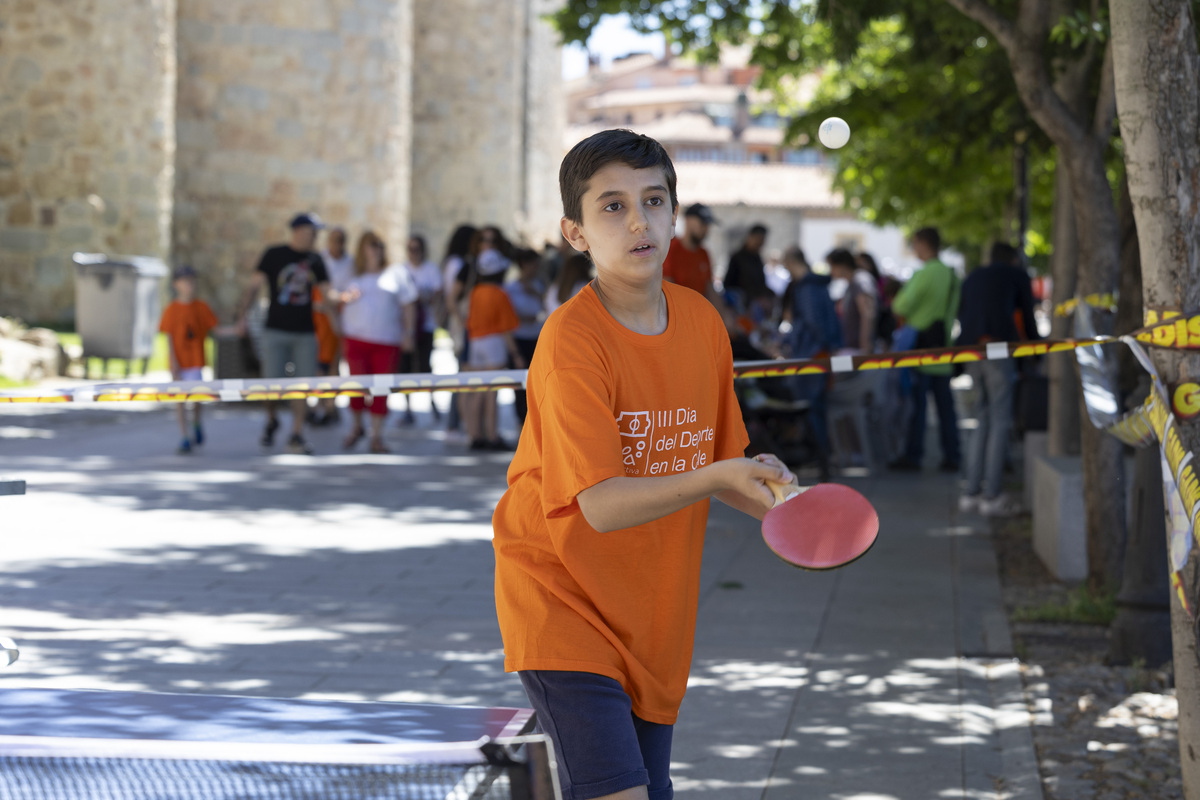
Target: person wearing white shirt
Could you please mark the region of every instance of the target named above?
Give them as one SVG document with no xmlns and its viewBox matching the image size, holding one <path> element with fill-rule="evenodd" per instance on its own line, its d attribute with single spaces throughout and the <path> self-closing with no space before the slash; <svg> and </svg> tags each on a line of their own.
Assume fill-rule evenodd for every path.
<svg viewBox="0 0 1200 800">
<path fill-rule="evenodd" d="M 541 259 L 534 250 L 523 249 L 516 252 L 516 262 L 520 269 L 519 278 L 505 284 L 504 288 L 520 321 L 520 327 L 513 332 L 515 343 L 526 364 L 531 362 L 545 317 L 544 306 L 545 286 L 538 276 L 541 266 Z M 523 389 L 515 392 L 514 406 L 520 425 L 524 424 L 528 411 L 527 394 Z"/>
<path fill-rule="evenodd" d="M 341 337 L 340 308 L 330 308 L 327 312 L 314 311 L 318 345 L 317 374 L 324 376 L 338 376 L 343 355 Z M 354 257 L 346 249 L 347 236 L 343 227 L 330 228 L 326 234 L 326 248 L 319 253 L 325 264 L 330 286 L 339 291 L 344 291 L 354 273 Z M 316 427 L 337 424 L 340 415 L 332 397 L 319 399 L 316 407 L 308 412 L 308 422 Z"/>
<path fill-rule="evenodd" d="M 397 370 L 402 352 L 412 349 L 415 338 L 416 308 L 419 292 L 406 267 L 401 264 L 387 266 L 386 245 L 375 233 L 367 231 L 360 238 L 355 256 L 354 273 L 346 289 L 347 299 L 342 311 L 345 355 L 351 374 L 391 374 Z M 370 406 L 370 450 L 373 454 L 390 452 L 381 438 L 387 413 L 387 394 L 373 397 Z M 367 406 L 362 398 L 352 398 L 350 406 L 354 416 L 353 428 L 344 441 L 345 449 L 351 449 L 366 435 L 363 425 L 363 413 Z"/>
<path fill-rule="evenodd" d="M 338 291 L 344 290 L 355 274 L 354 269 L 355 260 L 354 255 L 348 252 L 346 248 L 347 235 L 343 227 L 333 227 L 326 233 L 326 249 L 320 252 L 325 263 L 331 286 Z"/>
<path fill-rule="evenodd" d="M 466 292 L 461 290 L 458 280 L 466 261 L 471 243 L 477 231 L 473 225 L 463 224 L 457 227 L 448 241 L 442 265 L 443 283 L 443 316 L 439 322 L 448 331 L 454 343 L 455 355 L 461 361 L 465 361 L 465 313 Z M 451 397 L 447 426 L 447 433 L 459 432 L 462 426 L 459 408 L 460 394 L 454 393 Z"/>
<path fill-rule="evenodd" d="M 407 243 L 407 257 L 405 266 L 419 293 L 414 348 L 404 352 L 399 371 L 403 373 L 428 373 L 432 371 L 431 358 L 437 321 L 442 316 L 443 292 L 443 276 L 439 267 L 427 258 L 427 242 L 421 235 L 411 235 Z M 409 425 L 415 422 L 408 395 L 401 395 L 405 400 L 406 406 L 402 422 Z M 436 404 L 431 402 L 432 411 L 435 419 L 440 421 L 441 413 Z"/>
</svg>

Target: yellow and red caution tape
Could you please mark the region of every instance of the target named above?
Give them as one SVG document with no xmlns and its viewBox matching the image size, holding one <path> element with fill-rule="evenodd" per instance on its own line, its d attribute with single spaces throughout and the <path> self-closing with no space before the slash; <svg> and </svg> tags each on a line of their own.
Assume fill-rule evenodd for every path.
<svg viewBox="0 0 1200 800">
<path fill-rule="evenodd" d="M 426 374 L 386 374 L 337 377 L 299 377 L 291 379 L 241 379 L 212 381 L 91 383 L 82 386 L 0 392 L 0 403 L 231 402 L 376 395 L 433 391 L 474 392 L 524 388 L 525 370 L 466 371 L 451 375 Z M 740 362 L 733 366 L 737 378 L 767 378 L 809 374 L 846 373 L 885 369 L 961 364 L 1000 359 L 1033 357 L 1119 341 L 1124 337 L 1103 336 L 1026 342 L 1003 342 L 866 355 L 849 355 L 804 359 Z M 1200 315 L 1163 317 L 1128 335 L 1139 342 L 1158 347 L 1200 351 Z M 1185 392 L 1180 397 L 1193 403 L 1192 396 Z"/>
</svg>

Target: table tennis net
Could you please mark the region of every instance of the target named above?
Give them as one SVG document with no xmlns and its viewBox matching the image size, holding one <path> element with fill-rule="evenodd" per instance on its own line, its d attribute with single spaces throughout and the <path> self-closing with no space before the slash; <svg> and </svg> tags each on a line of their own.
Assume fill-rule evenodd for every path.
<svg viewBox="0 0 1200 800">
<path fill-rule="evenodd" d="M 359 763 L 266 761 L 236 758 L 188 758 L 186 743 L 182 743 L 177 752 L 166 758 L 161 752 L 147 757 L 125 754 L 114 756 L 4 753 L 0 748 L 0 800 L 258 800 L 478 800 L 552 800 L 557 791 L 537 790 L 549 784 L 535 773 L 542 760 L 533 758 L 533 766 L 510 757 L 512 751 L 504 749 L 505 758 L 487 757 L 485 748 L 474 763 L 451 763 L 469 761 L 459 753 L 441 763 Z"/>
</svg>

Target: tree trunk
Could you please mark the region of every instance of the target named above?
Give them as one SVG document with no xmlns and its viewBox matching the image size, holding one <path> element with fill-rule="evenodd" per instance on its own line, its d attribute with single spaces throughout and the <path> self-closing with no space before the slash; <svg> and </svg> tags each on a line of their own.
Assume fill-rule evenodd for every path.
<svg viewBox="0 0 1200 800">
<path fill-rule="evenodd" d="M 1112 294 L 1117 288 L 1119 273 L 1119 222 L 1108 179 L 1104 155 L 1108 140 L 1087 134 L 1073 144 L 1059 143 L 1070 175 L 1079 241 L 1078 295 Z M 1081 423 L 1081 450 L 1084 484 L 1084 506 L 1087 541 L 1089 585 L 1094 591 L 1115 591 L 1120 583 L 1127 520 L 1123 445 L 1116 439 L 1095 428 L 1086 417 Z M 1111 314 L 1097 313 L 1093 315 L 1099 334 L 1114 334 L 1114 320 Z"/>
<path fill-rule="evenodd" d="M 1111 0 L 1110 9 L 1117 93 L 1127 172 L 1141 246 L 1145 300 L 1148 305 L 1180 308 L 1191 313 L 1200 308 L 1200 96 L 1200 54 L 1197 50 L 1195 25 L 1188 0 Z M 1200 663 L 1197 659 L 1196 629 L 1172 593 L 1172 623 L 1177 695 L 1179 699 L 1179 741 L 1185 798 L 1200 799 Z M 1200 355 L 1157 348 L 1150 353 L 1164 382 L 1200 379 Z M 1193 610 L 1198 610 L 1198 551 L 1194 548 L 1183 576 Z M 1200 424 L 1194 419 L 1176 426 L 1184 445 L 1193 454 L 1200 452 Z"/>
<path fill-rule="evenodd" d="M 1166 525 L 1159 450 L 1153 446 L 1135 451 L 1132 496 L 1121 586 L 1117 599 L 1117 614 L 1110 628 L 1109 663 L 1127 665 L 1138 661 L 1155 668 L 1171 659 L 1170 583 Z M 1142 326 L 1144 306 L 1138 237 L 1127 175 L 1123 173 L 1118 208 L 1121 227 L 1121 273 L 1116 328 L 1119 332 L 1128 332 Z M 1113 347 L 1118 360 L 1119 374 L 1118 394 L 1127 410 L 1140 405 L 1146 398 L 1151 380 L 1127 346 Z"/>
<path fill-rule="evenodd" d="M 1073 353 L 1064 352 L 1046 355 L 1049 394 L 1047 451 L 1049 456 L 1078 456 L 1080 452 L 1080 386 Z M 1052 302 L 1055 307 L 1075 297 L 1078 259 L 1078 244 L 1070 183 L 1065 166 L 1060 163 L 1056 172 L 1053 215 Z M 1072 334 L 1071 318 L 1055 316 L 1052 322 L 1051 335 L 1055 338 L 1069 338 Z"/>
<path fill-rule="evenodd" d="M 1021 0 L 1015 21 L 984 0 L 944 0 L 988 29 L 1006 51 L 1020 99 L 1031 117 L 1058 148 L 1060 169 L 1065 166 L 1070 182 L 1079 246 L 1078 294 L 1109 294 L 1116 291 L 1119 266 L 1118 221 L 1104 155 L 1111 139 L 1115 97 L 1112 75 L 1111 47 L 1106 50 L 1093 112 L 1081 114 L 1057 94 L 1045 54 L 1052 24 L 1052 5 L 1046 0 Z M 1125 496 L 1120 443 L 1097 433 L 1087 421 L 1081 423 L 1081 445 L 1090 586 L 1094 589 L 1114 589 L 1118 586 L 1125 532 Z M 1112 320 L 1096 315 L 1098 333 L 1112 333 Z M 1084 61 L 1092 61 L 1090 50 Z"/>
<path fill-rule="evenodd" d="M 1081 426 L 1087 418 L 1081 416 L 1081 389 L 1073 353 L 1057 353 L 1046 356 L 1049 394 L 1047 451 L 1049 456 L 1079 456 L 1081 449 Z M 1077 293 L 1079 246 L 1070 178 L 1065 164 L 1059 154 L 1056 168 L 1052 231 L 1052 301 L 1055 307 L 1075 297 Z M 1057 64 L 1053 90 L 1076 118 L 1085 118 L 1089 104 L 1090 76 L 1094 68 L 1094 56 L 1090 47 L 1083 57 Z M 1071 316 L 1053 316 L 1051 334 L 1055 338 L 1069 338 L 1074 334 Z M 1054 0 L 1050 12 L 1052 18 L 1060 18 L 1071 11 L 1068 2 Z"/>
<path fill-rule="evenodd" d="M 1172 659 L 1171 636 L 1169 562 L 1160 455 L 1156 446 L 1138 449 L 1135 455 L 1133 505 L 1121 587 L 1117 600 L 1117 614 L 1111 626 L 1108 659 L 1109 663 L 1127 665 L 1138 661 L 1154 669 Z"/>
</svg>

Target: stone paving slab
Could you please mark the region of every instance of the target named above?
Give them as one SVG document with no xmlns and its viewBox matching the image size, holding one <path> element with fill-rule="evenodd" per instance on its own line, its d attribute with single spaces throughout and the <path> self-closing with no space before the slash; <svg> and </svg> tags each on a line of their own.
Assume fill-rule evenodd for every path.
<svg viewBox="0 0 1200 800">
<path fill-rule="evenodd" d="M 247 407 L 222 407 L 209 413 L 209 443 L 189 458 L 172 454 L 175 430 L 172 409 L 126 410 L 99 415 L 21 413 L 0 420 L 5 467 L 28 480 L 28 495 L 6 499 L 0 586 L 0 630 L 22 644 L 22 660 L 0 675 L 0 685 L 239 693 L 271 696 L 525 706 L 519 680 L 506 674 L 492 600 L 491 511 L 504 488 L 505 455 L 475 458 L 431 429 L 387 429 L 393 456 L 341 453 L 341 430 L 317 430 L 315 458 L 260 453 L 256 443 L 261 417 Z M 1035 798 L 1010 790 L 1036 773 L 1019 684 L 1005 669 L 1008 642 L 992 550 L 982 529 L 956 517 L 953 478 L 931 474 L 856 481 L 881 512 L 880 542 L 866 558 L 838 572 L 808 573 L 782 564 L 762 543 L 757 523 L 714 502 L 705 554 L 692 679 L 676 731 L 673 772 L 680 798 Z"/>
</svg>

